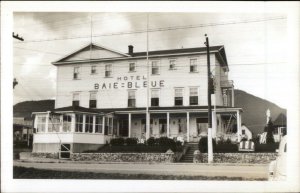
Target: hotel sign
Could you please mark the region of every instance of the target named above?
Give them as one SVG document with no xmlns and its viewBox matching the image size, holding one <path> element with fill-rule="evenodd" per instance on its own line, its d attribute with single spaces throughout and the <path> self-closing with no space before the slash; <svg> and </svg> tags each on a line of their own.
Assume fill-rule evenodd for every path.
<svg viewBox="0 0 300 193">
<path fill-rule="evenodd" d="M 95 83 L 94 85 L 94 89 L 96 90 L 115 89 L 119 89 L 123 88 L 128 89 L 133 89 L 146 88 L 148 87 L 148 83 L 150 86 L 150 88 L 159 88 L 164 87 L 165 80 L 154 80 L 149 83 L 148 82 L 146 76 L 142 76 L 136 75 L 138 76 L 121 76 L 117 77 L 116 81 L 112 82 L 105 82 Z"/>
</svg>

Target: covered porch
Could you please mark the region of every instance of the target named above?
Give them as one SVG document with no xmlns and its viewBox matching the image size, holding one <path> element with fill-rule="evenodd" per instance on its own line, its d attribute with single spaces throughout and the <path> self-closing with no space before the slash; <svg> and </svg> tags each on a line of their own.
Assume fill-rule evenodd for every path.
<svg viewBox="0 0 300 193">
<path fill-rule="evenodd" d="M 149 109 L 149 122 L 146 115 L 147 115 L 145 110 L 128 111 L 119 110 L 114 112 L 114 120 L 117 121 L 116 131 L 115 135 L 119 137 L 134 137 L 140 139 L 147 139 L 150 137 L 156 137 L 154 138 L 165 137 L 174 138 L 181 137 L 187 142 L 198 142 L 201 137 L 207 135 L 208 122 L 207 109 L 202 107 L 194 108 L 196 107 L 174 108 L 165 108 L 161 107 L 156 109 L 152 108 Z M 227 108 L 217 107 L 213 112 L 213 138 L 218 138 L 218 136 L 234 135 L 237 141 L 241 140 L 241 108 Z M 150 124 L 147 128 L 147 122 Z"/>
</svg>

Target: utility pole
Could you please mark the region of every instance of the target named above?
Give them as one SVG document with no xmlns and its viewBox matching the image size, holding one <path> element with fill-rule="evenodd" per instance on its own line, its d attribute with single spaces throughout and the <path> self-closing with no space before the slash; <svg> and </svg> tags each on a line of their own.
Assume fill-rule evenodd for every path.
<svg viewBox="0 0 300 193">
<path fill-rule="evenodd" d="M 17 78 L 14 78 L 13 83 L 13 89 L 18 83 L 16 79 Z"/>
<path fill-rule="evenodd" d="M 207 36 L 207 34 L 205 34 L 206 40 L 205 44 L 207 49 L 207 79 L 208 83 L 207 87 L 208 95 L 207 94 L 208 98 L 208 163 L 212 163 L 213 161 L 213 155 L 212 138 L 212 117 L 211 100 L 211 87 L 212 85 L 211 80 L 210 63 L 210 55 L 209 40 Z"/>
<path fill-rule="evenodd" d="M 25 41 L 24 40 L 21 36 L 20 38 L 18 34 L 15 35 L 14 32 L 12 34 L 13 38 L 17 39 L 21 41 Z M 16 79 L 17 78 L 14 78 L 13 83 L 13 90 L 18 83 Z"/>
<path fill-rule="evenodd" d="M 13 31 L 12 35 L 14 36 L 12 37 L 21 41 L 25 41 L 24 40 L 21 36 L 20 38 L 18 34 L 15 35 Z"/>
<path fill-rule="evenodd" d="M 147 98 L 146 115 L 146 140 L 148 140 L 149 139 L 151 135 L 150 130 L 150 118 L 149 105 L 150 107 L 149 101 L 149 97 L 150 93 L 149 89 L 150 85 L 150 76 L 149 71 L 150 73 L 149 66 L 149 32 L 148 34 L 149 26 L 149 13 L 147 13 L 147 32 L 146 36 L 147 40 L 146 44 L 147 48 L 146 53 L 147 69 Z"/>
</svg>

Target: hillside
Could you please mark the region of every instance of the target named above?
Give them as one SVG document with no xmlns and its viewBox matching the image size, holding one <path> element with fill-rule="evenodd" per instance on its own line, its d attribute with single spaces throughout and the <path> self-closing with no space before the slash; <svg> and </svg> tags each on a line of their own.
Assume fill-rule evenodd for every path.
<svg viewBox="0 0 300 193">
<path fill-rule="evenodd" d="M 286 115 L 286 110 L 281 108 L 275 104 L 250 94 L 244 91 L 240 90 L 235 90 L 235 106 L 243 108 L 242 119 L 242 123 L 244 123 L 253 133 L 255 135 L 263 132 L 263 129 L 266 123 L 266 110 L 269 108 L 271 112 L 271 116 L 273 121 L 282 113 L 282 114 Z M 54 109 L 54 105 L 55 101 L 53 100 L 43 100 L 39 101 L 27 101 L 19 103 L 14 106 L 14 117 L 27 117 L 25 118 L 31 117 L 31 112 L 43 112 Z"/>
<path fill-rule="evenodd" d="M 41 100 L 39 101 L 29 101 L 21 102 L 13 106 L 13 116 L 16 117 L 21 117 L 30 118 L 33 111 L 34 112 L 43 112 L 48 111 L 54 109 L 55 100 Z"/>
<path fill-rule="evenodd" d="M 281 108 L 275 104 L 266 100 L 263 99 L 250 94 L 244 91 L 240 90 L 235 90 L 235 106 L 243 108 L 242 119 L 242 123 L 244 123 L 253 133 L 255 135 L 259 133 L 262 133 L 265 125 L 266 125 L 266 109 L 270 109 L 271 113 L 271 117 L 273 121 L 282 113 L 286 116 L 286 109 Z"/>
</svg>

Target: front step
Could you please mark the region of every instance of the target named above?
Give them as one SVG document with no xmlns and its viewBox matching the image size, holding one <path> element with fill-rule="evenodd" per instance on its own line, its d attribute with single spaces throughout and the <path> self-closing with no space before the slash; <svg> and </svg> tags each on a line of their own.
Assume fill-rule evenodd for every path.
<svg viewBox="0 0 300 193">
<path fill-rule="evenodd" d="M 188 143 L 187 146 L 188 144 L 189 148 L 185 155 L 181 158 L 180 162 L 183 163 L 193 163 L 194 151 L 198 150 L 198 144 L 196 143 Z"/>
</svg>

